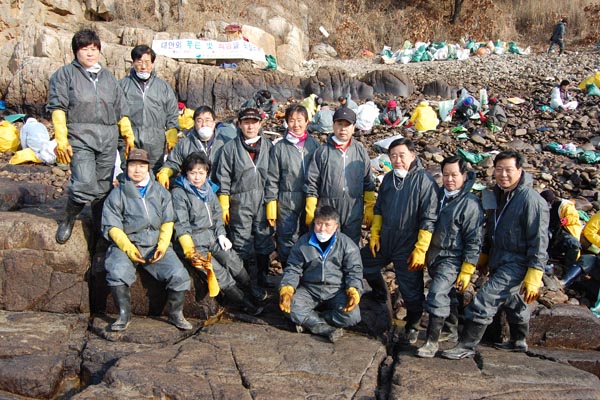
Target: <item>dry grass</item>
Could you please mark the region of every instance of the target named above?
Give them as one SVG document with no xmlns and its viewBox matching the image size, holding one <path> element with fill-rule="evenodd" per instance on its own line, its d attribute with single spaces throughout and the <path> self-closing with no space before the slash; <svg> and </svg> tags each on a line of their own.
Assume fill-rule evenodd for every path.
<svg viewBox="0 0 600 400">
<path fill-rule="evenodd" d="M 459 23 L 453 26 L 450 22 L 454 0 L 382 0 L 378 1 L 356 0 L 305 0 L 256 0 L 210 0 L 198 1 L 188 0 L 188 4 L 179 10 L 177 0 L 156 0 L 144 3 L 143 7 L 131 5 L 127 2 L 118 2 L 117 19 L 121 24 L 132 26 L 144 26 L 155 30 L 200 32 L 207 21 L 224 21 L 228 23 L 247 24 L 265 28 L 264 18 L 254 10 L 261 7 L 269 7 L 275 3 L 281 3 L 285 18 L 299 26 L 304 26 L 303 21 L 308 21 L 308 34 L 311 46 L 323 40 L 334 46 L 342 58 L 358 57 L 364 48 L 378 53 L 385 44 L 395 49 L 401 47 L 404 41 L 454 41 L 466 37 L 483 40 L 517 41 L 521 45 L 546 44 L 554 26 L 560 18 L 568 16 L 567 45 L 600 41 L 600 6 L 596 0 L 549 1 L 545 0 L 465 0 Z M 332 34 L 328 39 L 324 39 L 317 29 L 322 25 Z M 302 15 L 302 2 L 308 6 L 308 16 Z"/>
</svg>

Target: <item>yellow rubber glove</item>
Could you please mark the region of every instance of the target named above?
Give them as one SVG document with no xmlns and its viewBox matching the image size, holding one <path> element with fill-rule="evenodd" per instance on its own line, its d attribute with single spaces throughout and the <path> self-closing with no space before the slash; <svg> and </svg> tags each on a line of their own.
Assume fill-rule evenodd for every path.
<svg viewBox="0 0 600 400">
<path fill-rule="evenodd" d="M 374 258 L 376 257 L 376 253 L 380 251 L 380 234 L 382 226 L 382 219 L 383 219 L 382 215 L 376 214 L 375 213 L 371 227 L 370 234 L 369 248 L 370 246 L 371 253 Z"/>
<path fill-rule="evenodd" d="M 423 229 L 419 230 L 417 243 L 415 244 L 415 248 L 412 252 L 407 261 L 409 271 L 415 271 L 423 269 L 425 264 L 425 256 L 432 238 L 432 233 Z"/>
<path fill-rule="evenodd" d="M 195 268 L 201 269 L 205 271 L 207 275 L 207 280 L 209 295 L 210 297 L 214 297 L 218 295 L 220 291 L 220 288 L 211 262 L 212 256 L 211 252 L 208 252 L 207 257 L 205 258 L 194 250 L 194 254 L 191 256 L 190 260 L 192 264 Z"/>
<path fill-rule="evenodd" d="M 271 227 L 275 227 L 276 223 L 277 215 L 277 200 L 272 200 L 266 204 L 266 218 L 268 222 Z"/>
<path fill-rule="evenodd" d="M 308 227 L 311 224 L 314 218 L 314 214 L 316 209 L 318 199 L 315 197 L 308 197 L 306 198 L 305 211 L 306 215 L 305 219 L 305 223 Z"/>
<path fill-rule="evenodd" d="M 295 291 L 293 287 L 291 286 L 283 286 L 280 290 L 279 295 L 280 293 L 280 299 L 279 306 L 281 310 L 282 311 L 289 314 L 291 310 L 291 302 Z"/>
<path fill-rule="evenodd" d="M 360 301 L 360 295 L 357 289 L 353 287 L 351 287 L 346 290 L 347 298 L 347 302 L 346 307 L 341 310 L 344 312 L 350 312 L 356 308 Z"/>
<path fill-rule="evenodd" d="M 157 246 L 155 252 L 153 256 L 148 262 L 152 263 L 156 262 L 163 258 L 170 244 L 173 231 L 174 227 L 174 222 L 166 222 L 161 225 Z"/>
<path fill-rule="evenodd" d="M 528 305 L 539 297 L 539 288 L 540 290 L 543 274 L 544 271 L 529 267 L 527 271 L 520 290 L 520 294 L 524 294 L 524 300 Z"/>
<path fill-rule="evenodd" d="M 132 127 L 129 119 L 127 116 L 123 116 L 117 123 L 121 135 L 125 140 L 126 144 L 125 151 L 125 158 L 127 159 L 130 151 L 135 148 L 135 139 Z"/>
<path fill-rule="evenodd" d="M 176 128 L 172 128 L 168 130 L 167 130 L 165 134 L 166 135 L 167 147 L 168 152 L 170 152 L 175 146 L 178 140 L 178 131 Z"/>
<path fill-rule="evenodd" d="M 218 197 L 222 210 L 223 214 L 222 217 L 224 224 L 228 225 L 230 220 L 230 213 L 229 209 L 230 203 L 230 196 L 228 195 L 219 195 Z"/>
<path fill-rule="evenodd" d="M 374 208 L 376 200 L 374 191 L 365 191 L 364 194 L 364 210 L 363 225 L 366 225 L 367 228 L 370 228 L 373 221 L 374 215 Z"/>
<path fill-rule="evenodd" d="M 118 247 L 121 250 L 129 257 L 132 262 L 136 263 L 145 264 L 146 262 L 137 248 L 129 239 L 123 230 L 117 227 L 112 227 L 109 232 L 109 235 L 114 242 Z"/>
<path fill-rule="evenodd" d="M 461 292 L 459 293 L 464 293 L 470 283 L 472 274 L 475 272 L 476 266 L 470 263 L 463 262 L 460 272 L 455 283 L 455 287 Z"/>
<path fill-rule="evenodd" d="M 161 185 L 167 189 L 169 189 L 170 181 L 170 179 L 173 175 L 174 171 L 171 169 L 163 166 L 157 174 L 156 177 L 158 181 Z"/>
<path fill-rule="evenodd" d="M 73 153 L 71 146 L 68 141 L 68 132 L 66 122 L 66 113 L 62 110 L 54 110 L 52 113 L 52 121 L 54 129 L 54 133 L 57 144 L 55 151 L 57 163 L 66 164 L 70 164 Z"/>
<path fill-rule="evenodd" d="M 191 259 L 194 254 L 196 253 L 195 244 L 194 244 L 192 236 L 188 234 L 184 234 L 186 235 L 181 235 L 178 239 L 179 242 L 181 246 L 185 256 L 187 259 Z"/>
</svg>

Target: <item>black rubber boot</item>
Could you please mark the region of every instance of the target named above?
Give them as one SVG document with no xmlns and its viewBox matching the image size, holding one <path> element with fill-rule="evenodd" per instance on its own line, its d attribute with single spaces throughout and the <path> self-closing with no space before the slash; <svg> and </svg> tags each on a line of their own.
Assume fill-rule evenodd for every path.
<svg viewBox="0 0 600 400">
<path fill-rule="evenodd" d="M 334 343 L 338 341 L 343 335 L 343 330 L 332 326 L 328 324 L 325 320 L 319 317 L 311 316 L 306 319 L 302 325 L 302 327 L 309 330 L 313 334 L 322 336 L 327 337 L 330 342 Z"/>
<path fill-rule="evenodd" d="M 577 263 L 573 265 L 572 265 L 564 276 L 562 280 L 560 280 L 560 283 L 563 288 L 566 288 L 576 281 L 583 272 L 583 270 L 580 265 Z"/>
<path fill-rule="evenodd" d="M 259 315 L 263 312 L 263 307 L 257 306 L 253 304 L 237 286 L 232 286 L 223 290 L 225 295 L 226 301 L 237 307 L 238 307 L 246 313 L 255 316 Z"/>
<path fill-rule="evenodd" d="M 178 328 L 182 330 L 189 330 L 193 328 L 193 327 L 184 317 L 182 312 L 183 308 L 184 300 L 186 291 L 175 291 L 169 290 L 168 293 L 167 302 L 169 309 L 169 317 L 168 321 L 174 325 Z"/>
<path fill-rule="evenodd" d="M 260 302 L 264 301 L 268 298 L 268 294 L 266 290 L 253 285 L 250 276 L 244 267 L 234 278 L 236 282 L 238 287 L 247 294 L 251 295 L 253 299 Z"/>
<path fill-rule="evenodd" d="M 101 236 L 102 224 L 102 214 L 105 198 L 101 199 L 97 199 L 91 202 L 92 223 L 93 225 L 94 233 Z"/>
<path fill-rule="evenodd" d="M 439 340 L 441 342 L 449 341 L 450 342 L 458 342 L 458 321 L 459 323 L 458 314 L 458 306 L 455 305 L 451 307 L 450 315 L 445 319 L 443 328 Z"/>
<path fill-rule="evenodd" d="M 418 339 L 418 328 L 420 324 L 422 312 L 407 311 L 406 320 L 405 331 L 404 344 L 415 344 Z"/>
<path fill-rule="evenodd" d="M 373 328 L 376 333 L 384 332 L 388 330 L 392 327 L 393 311 L 390 294 L 386 283 L 380 272 L 376 272 L 378 273 L 366 275 L 364 277 L 372 289 L 371 296 L 377 304 L 385 313 L 378 314 L 382 318 L 378 318 L 376 324 Z"/>
<path fill-rule="evenodd" d="M 85 206 L 85 204 L 78 203 L 70 199 L 69 199 L 67 203 L 65 213 L 66 215 L 64 220 L 60 224 L 57 230 L 56 234 L 55 239 L 59 244 L 63 244 L 67 242 L 71 236 L 73 227 L 75 223 L 77 217 L 81 212 Z"/>
<path fill-rule="evenodd" d="M 270 255 L 258 254 L 256 255 L 257 265 L 257 282 L 259 287 L 266 288 L 271 288 L 275 286 L 268 281 L 268 274 L 270 263 Z"/>
<path fill-rule="evenodd" d="M 119 317 L 111 326 L 111 331 L 121 331 L 125 330 L 128 326 L 130 322 L 131 318 L 131 301 L 130 288 L 126 285 L 119 285 L 117 286 L 112 286 L 110 287 L 112 295 L 115 305 L 119 310 Z"/>
<path fill-rule="evenodd" d="M 440 346 L 438 344 L 441 331 L 444 324 L 445 318 L 435 316 L 431 314 L 429 316 L 429 321 L 427 333 L 427 338 L 426 342 L 423 346 L 418 349 L 416 355 L 422 358 L 433 358 L 438 350 Z"/>
<path fill-rule="evenodd" d="M 469 357 L 473 357 L 476 353 L 474 349 L 480 341 L 486 329 L 487 325 L 479 324 L 472 321 L 466 321 L 463 330 L 459 343 L 453 348 L 444 351 L 440 354 L 444 358 L 457 360 Z"/>
<path fill-rule="evenodd" d="M 529 323 L 516 323 L 518 324 L 509 323 L 510 335 L 510 340 L 506 342 L 502 343 L 497 343 L 493 346 L 497 349 L 514 352 L 527 352 L 528 348 L 526 341 L 527 336 L 529 332 Z"/>
</svg>

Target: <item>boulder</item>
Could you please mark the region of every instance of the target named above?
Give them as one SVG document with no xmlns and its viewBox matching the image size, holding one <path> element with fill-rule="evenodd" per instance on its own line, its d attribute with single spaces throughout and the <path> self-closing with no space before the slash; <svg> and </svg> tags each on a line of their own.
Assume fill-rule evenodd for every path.
<svg viewBox="0 0 600 400">
<path fill-rule="evenodd" d="M 458 87 L 451 86 L 442 80 L 435 80 L 424 85 L 422 92 L 425 96 L 439 97 L 442 99 L 455 99 L 457 93 Z"/>
<path fill-rule="evenodd" d="M 541 308 L 535 317 L 532 317 L 530 324 L 530 332 L 528 338 L 529 344 L 548 347 L 558 347 L 587 350 L 600 350 L 600 320 L 594 316 L 587 307 L 567 304 L 556 304 L 552 309 Z"/>
<path fill-rule="evenodd" d="M 331 45 L 324 43 L 319 43 L 312 48 L 312 54 L 313 58 L 318 59 L 333 59 L 338 56 L 337 52 Z"/>
<path fill-rule="evenodd" d="M 366 74 L 366 75 L 361 78 L 361 81 L 373 87 L 373 91 L 376 93 L 387 94 L 395 96 L 407 97 L 414 93 L 415 87 L 411 79 L 405 74 L 401 72 L 393 70 L 376 70 Z"/>
<path fill-rule="evenodd" d="M 600 381 L 592 374 L 564 364 L 529 356 L 523 353 L 504 352 L 483 346 L 478 346 L 479 355 L 474 358 L 459 360 L 447 360 L 442 358 L 422 359 L 414 356 L 414 351 L 406 349 L 399 352 L 397 364 L 391 382 L 390 398 L 433 399 L 469 399 L 498 398 L 522 399 L 529 398 L 534 393 L 543 393 L 543 399 L 588 399 L 600 397 Z"/>
<path fill-rule="evenodd" d="M 49 313 L 0 311 L 0 381 L 0 391 L 5 395 L 0 395 L 4 399 L 7 393 L 30 398 L 59 398 L 78 388 L 81 363 L 80 354 L 85 346 L 87 319 L 84 315 L 72 315 Z"/>
<path fill-rule="evenodd" d="M 46 183 L 38 183 L 22 181 L 18 182 L 5 178 L 0 178 L 0 211 L 12 211 L 19 210 L 25 207 L 31 206 L 35 206 L 49 202 L 61 195 L 63 189 Z M 50 171 L 50 167 L 42 167 L 46 171 Z"/>
<path fill-rule="evenodd" d="M 67 313 L 89 313 L 89 292 L 86 277 L 90 263 L 88 248 L 89 231 L 80 221 L 76 222 L 72 236 L 66 244 L 60 245 L 54 240 L 57 224 L 55 219 L 35 215 L 24 212 L 0 212 L 0 288 L 0 308 L 13 311 L 45 311 Z"/>
</svg>

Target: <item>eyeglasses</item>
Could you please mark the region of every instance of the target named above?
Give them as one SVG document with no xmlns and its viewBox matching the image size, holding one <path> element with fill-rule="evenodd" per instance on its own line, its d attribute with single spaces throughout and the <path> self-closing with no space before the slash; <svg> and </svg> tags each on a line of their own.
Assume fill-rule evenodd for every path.
<svg viewBox="0 0 600 400">
<path fill-rule="evenodd" d="M 135 61 L 134 60 L 133 65 L 140 66 L 150 66 L 153 64 L 151 60 L 143 60 L 139 59 Z"/>
</svg>

